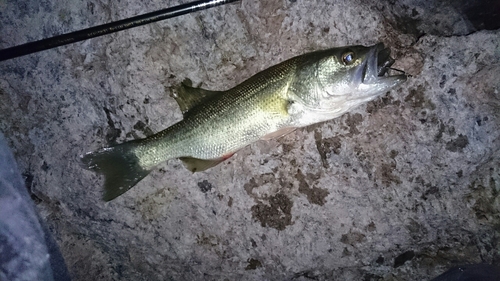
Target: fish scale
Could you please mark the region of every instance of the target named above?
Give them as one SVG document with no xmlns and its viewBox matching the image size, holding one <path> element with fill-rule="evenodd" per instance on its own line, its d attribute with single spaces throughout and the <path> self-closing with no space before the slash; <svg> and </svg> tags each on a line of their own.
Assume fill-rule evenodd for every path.
<svg viewBox="0 0 500 281">
<path fill-rule="evenodd" d="M 264 79 L 256 77 L 228 91 L 219 93 L 220 95 L 201 104 L 188 111 L 183 120 L 176 126 L 161 132 L 154 142 L 148 143 L 146 148 L 138 148 L 142 151 L 153 151 L 165 159 L 176 158 L 186 156 L 202 159 L 215 159 L 227 154 L 233 153 L 244 145 L 255 141 L 288 119 L 286 108 L 287 101 L 286 90 L 291 75 L 285 76 L 286 72 L 278 68 L 269 74 L 270 79 Z M 158 158 L 156 155 L 153 160 L 148 162 L 145 166 L 155 165 Z M 157 140 L 169 145 L 159 149 Z M 145 159 L 145 155 L 138 158 Z M 172 137 L 167 141 L 168 136 Z M 217 127 L 212 126 L 217 123 Z M 172 135 L 172 131 L 177 132 Z"/>
</svg>

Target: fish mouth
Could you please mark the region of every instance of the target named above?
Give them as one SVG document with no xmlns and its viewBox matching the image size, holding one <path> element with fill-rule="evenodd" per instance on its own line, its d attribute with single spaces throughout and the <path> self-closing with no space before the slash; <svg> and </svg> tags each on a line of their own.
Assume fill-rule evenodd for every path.
<svg viewBox="0 0 500 281">
<path fill-rule="evenodd" d="M 382 81 L 386 82 L 390 82 L 398 84 L 401 82 L 406 81 L 407 77 L 405 72 L 391 67 L 396 61 L 390 56 L 391 52 L 390 48 L 385 48 L 384 43 L 379 43 L 371 47 L 367 55 L 367 59 L 362 67 L 362 83 L 367 84 L 381 83 Z"/>
</svg>

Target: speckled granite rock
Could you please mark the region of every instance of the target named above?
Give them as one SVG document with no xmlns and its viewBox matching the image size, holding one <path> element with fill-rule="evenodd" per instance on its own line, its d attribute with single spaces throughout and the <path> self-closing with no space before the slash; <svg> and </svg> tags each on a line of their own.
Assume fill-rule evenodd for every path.
<svg viewBox="0 0 500 281">
<path fill-rule="evenodd" d="M 39 210 L 55 234 L 74 280 L 426 280 L 457 264 L 485 262 L 499 264 L 500 190 L 500 40 L 500 31 L 479 31 L 467 22 L 455 33 L 437 24 L 414 25 L 404 16 L 412 7 L 365 5 L 358 1 L 245 1 L 238 3 L 0 63 L 0 128 L 11 144 Z M 399 67 L 414 75 L 405 85 L 338 119 L 301 130 L 275 141 L 254 143 L 220 166 L 192 175 L 176 159 L 164 164 L 130 191 L 108 204 L 100 200 L 102 179 L 79 166 L 78 156 L 84 152 L 158 132 L 182 118 L 170 90 L 186 77 L 211 89 L 227 89 L 263 69 L 292 56 L 316 49 L 352 44 L 370 45 L 381 40 L 392 47 Z M 47 2 L 6 0 L 0 3 L 0 48 L 163 8 L 165 4 L 160 1 L 144 4 L 132 1 Z M 414 3 L 422 21 L 431 12 Z"/>
</svg>

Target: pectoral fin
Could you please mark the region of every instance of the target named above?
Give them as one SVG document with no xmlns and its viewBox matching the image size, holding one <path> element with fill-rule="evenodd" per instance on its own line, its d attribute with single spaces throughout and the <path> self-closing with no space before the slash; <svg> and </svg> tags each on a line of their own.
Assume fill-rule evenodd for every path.
<svg viewBox="0 0 500 281">
<path fill-rule="evenodd" d="M 279 138 L 289 133 L 293 132 L 296 128 L 297 127 L 286 127 L 278 130 L 269 134 L 263 136 L 261 139 L 262 140 L 268 141 L 269 140 Z"/>
</svg>

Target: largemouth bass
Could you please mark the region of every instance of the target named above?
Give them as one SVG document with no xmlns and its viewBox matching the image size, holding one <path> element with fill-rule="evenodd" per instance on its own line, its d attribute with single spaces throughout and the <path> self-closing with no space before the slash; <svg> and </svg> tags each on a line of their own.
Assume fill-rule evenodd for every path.
<svg viewBox="0 0 500 281">
<path fill-rule="evenodd" d="M 104 192 L 104 200 L 109 201 L 126 192 L 147 175 L 159 164 L 169 159 L 180 158 L 187 168 L 193 172 L 204 170 L 214 166 L 227 159 L 240 149 L 258 140 L 266 140 L 282 136 L 298 128 L 335 118 L 356 107 L 373 99 L 406 80 L 407 76 L 403 73 L 390 75 L 390 66 L 395 62 L 390 56 L 390 50 L 380 43 L 373 46 L 350 46 L 313 52 L 292 58 L 258 73 L 242 83 L 227 91 L 210 91 L 183 84 L 178 89 L 175 97 L 183 113 L 183 120 L 148 138 L 132 141 L 86 154 L 81 157 L 86 168 L 96 171 L 105 175 Z"/>
</svg>

